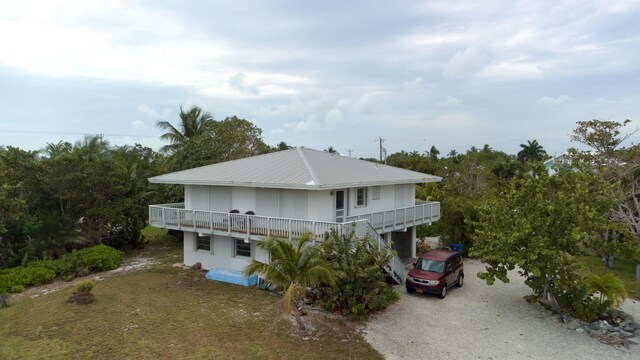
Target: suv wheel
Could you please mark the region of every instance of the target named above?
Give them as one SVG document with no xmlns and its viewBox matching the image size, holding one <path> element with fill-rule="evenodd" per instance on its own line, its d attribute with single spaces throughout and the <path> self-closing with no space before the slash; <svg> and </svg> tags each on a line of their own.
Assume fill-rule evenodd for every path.
<svg viewBox="0 0 640 360">
<path fill-rule="evenodd" d="M 446 296 L 447 288 L 447 284 L 444 284 L 440 293 L 439 296 L 440 299 L 444 299 Z"/>
<path fill-rule="evenodd" d="M 462 273 L 460 273 L 460 274 L 457 281 L 456 286 L 458 287 L 462 287 L 463 285 L 464 278 L 464 274 Z"/>
</svg>

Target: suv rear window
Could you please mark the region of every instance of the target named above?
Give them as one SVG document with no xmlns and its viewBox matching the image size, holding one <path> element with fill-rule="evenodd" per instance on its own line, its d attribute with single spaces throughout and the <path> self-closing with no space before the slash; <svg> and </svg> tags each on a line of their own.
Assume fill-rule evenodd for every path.
<svg viewBox="0 0 640 360">
<path fill-rule="evenodd" d="M 421 258 L 419 258 L 416 263 L 415 268 L 421 270 L 426 271 L 430 271 L 438 273 L 443 273 L 445 268 L 445 263 L 442 261 L 433 260 Z"/>
</svg>

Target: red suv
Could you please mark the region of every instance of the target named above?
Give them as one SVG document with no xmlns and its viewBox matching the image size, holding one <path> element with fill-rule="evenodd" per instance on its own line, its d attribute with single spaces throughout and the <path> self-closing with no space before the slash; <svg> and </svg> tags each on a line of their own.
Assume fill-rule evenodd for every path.
<svg viewBox="0 0 640 360">
<path fill-rule="evenodd" d="M 448 288 L 454 285 L 460 288 L 463 284 L 464 276 L 463 262 L 461 253 L 448 250 L 432 250 L 422 254 L 414 264 L 414 268 L 410 270 L 406 278 L 406 288 L 407 292 L 428 293 L 438 295 L 441 300 L 445 298 Z"/>
</svg>

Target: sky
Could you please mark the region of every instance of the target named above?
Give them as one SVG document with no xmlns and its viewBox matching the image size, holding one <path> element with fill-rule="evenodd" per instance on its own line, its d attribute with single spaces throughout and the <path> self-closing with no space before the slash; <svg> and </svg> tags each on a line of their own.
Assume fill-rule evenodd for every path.
<svg viewBox="0 0 640 360">
<path fill-rule="evenodd" d="M 249 120 L 262 129 L 265 143 L 276 146 L 279 142 L 323 150 L 332 146 L 341 153 L 359 157 L 378 157 L 380 136 L 388 154 L 403 150 L 423 152 L 434 146 L 443 154 L 485 145 L 514 155 L 526 141 L 535 139 L 551 154 L 559 154 L 576 145 L 568 138 L 577 121 L 596 119 L 621 121 L 629 118 L 633 129 L 640 126 L 640 1 L 611 0 L 499 1 L 460 0 L 452 1 L 258 1 L 20 0 L 0 0 L 0 145 L 36 150 L 61 140 L 73 143 L 90 134 L 102 134 L 112 145 L 141 144 L 157 149 L 163 145 L 156 122 L 165 119 L 177 125 L 179 108 L 196 105 L 212 113 L 217 121 L 233 115 Z M 640 142 L 640 133 L 628 141 Z"/>
</svg>

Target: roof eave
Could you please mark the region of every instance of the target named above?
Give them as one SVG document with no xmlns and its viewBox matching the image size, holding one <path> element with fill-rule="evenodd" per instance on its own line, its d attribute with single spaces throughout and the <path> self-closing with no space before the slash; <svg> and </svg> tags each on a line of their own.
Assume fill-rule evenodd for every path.
<svg viewBox="0 0 640 360">
<path fill-rule="evenodd" d="M 231 186 L 244 187 L 267 188 L 302 190 L 334 190 L 348 188 L 367 186 L 377 186 L 401 184 L 413 184 L 435 182 L 439 182 L 443 179 L 434 175 L 433 177 L 421 179 L 414 179 L 396 180 L 349 183 L 326 185 L 275 184 L 261 183 L 252 183 L 224 182 L 198 181 L 194 180 L 182 181 L 166 180 L 160 179 L 156 177 L 147 179 L 150 183 L 159 184 L 189 185 L 212 186 Z"/>
</svg>

